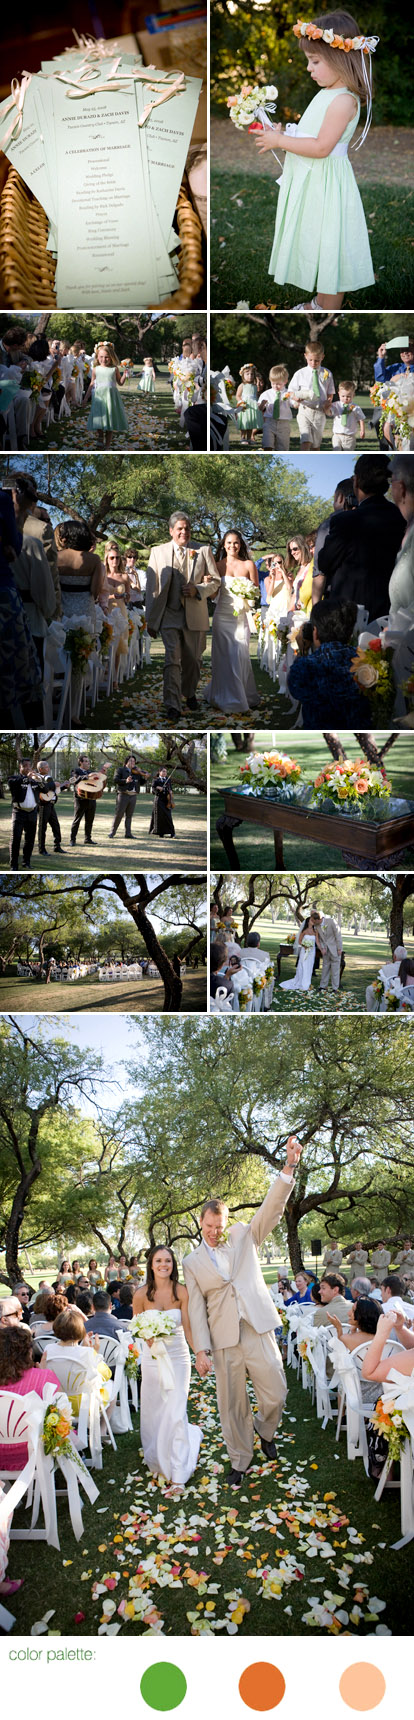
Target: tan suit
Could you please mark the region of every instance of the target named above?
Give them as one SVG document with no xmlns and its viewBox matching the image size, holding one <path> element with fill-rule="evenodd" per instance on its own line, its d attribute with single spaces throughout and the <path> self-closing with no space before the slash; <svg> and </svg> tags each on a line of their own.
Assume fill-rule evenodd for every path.
<svg viewBox="0 0 414 1720">
<path fill-rule="evenodd" d="M 280 1219 L 293 1186 L 286 1173 L 278 1176 L 249 1225 L 238 1223 L 231 1228 L 227 1242 L 213 1251 L 221 1265 L 217 1265 L 204 1241 L 183 1262 L 184 1276 L 189 1295 L 189 1312 L 195 1351 L 213 1349 L 218 1405 L 223 1434 L 232 1466 L 243 1473 L 248 1468 L 253 1456 L 255 1429 L 261 1439 L 271 1440 L 281 1417 L 286 1394 L 286 1384 L 281 1356 L 274 1337 L 275 1307 L 261 1271 L 257 1251 Z M 254 1424 L 246 1388 L 246 1374 L 252 1380 L 258 1408 Z"/>
<path fill-rule="evenodd" d="M 340 981 L 340 961 L 342 950 L 342 938 L 338 927 L 331 916 L 323 916 L 322 923 L 319 929 L 320 942 L 323 955 L 320 989 L 327 989 L 330 980 L 334 990 L 338 990 Z"/>
<path fill-rule="evenodd" d="M 329 1325 L 329 1314 L 331 1313 L 337 1316 L 342 1323 L 348 1324 L 350 1319 L 350 1313 L 352 1309 L 352 1303 L 339 1293 L 332 1298 L 328 1304 L 322 1305 L 317 1307 L 314 1317 L 314 1326 L 324 1326 Z"/>
<path fill-rule="evenodd" d="M 171 538 L 167 544 L 152 547 L 147 573 L 146 600 L 146 617 L 148 628 L 155 633 L 161 633 L 165 651 L 164 680 L 164 700 L 166 705 L 181 713 L 182 701 L 194 697 L 199 680 L 209 624 L 207 597 L 216 595 L 220 585 L 220 579 L 212 553 L 207 544 L 194 553 L 190 548 L 185 551 L 182 570 L 178 549 Z M 171 613 L 169 601 L 173 587 L 174 573 L 178 570 L 181 575 L 182 608 L 181 615 Z M 200 597 L 186 598 L 184 586 L 190 582 L 200 587 Z M 207 575 L 207 584 L 202 583 Z"/>
<path fill-rule="evenodd" d="M 44 518 L 40 517 L 35 513 L 31 513 L 23 525 L 23 539 L 27 536 L 37 538 L 41 543 L 46 555 L 52 575 L 56 598 L 56 609 L 54 619 L 60 619 L 62 611 L 62 606 L 60 584 L 58 570 L 58 554 L 54 536 L 53 526 L 48 516 Z"/>
</svg>

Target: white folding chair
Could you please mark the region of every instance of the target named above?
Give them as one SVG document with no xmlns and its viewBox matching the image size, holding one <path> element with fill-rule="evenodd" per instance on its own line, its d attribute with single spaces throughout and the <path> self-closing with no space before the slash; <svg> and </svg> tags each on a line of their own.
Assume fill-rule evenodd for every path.
<svg viewBox="0 0 414 1720">
<path fill-rule="evenodd" d="M 0 1530 L 6 1525 L 9 1517 L 26 1496 L 27 1508 L 32 1507 L 30 1528 L 11 1528 L 10 1539 L 45 1541 L 59 1551 L 60 1547 L 57 1520 L 56 1497 L 65 1496 L 69 1507 L 72 1526 L 76 1539 L 80 1539 L 83 1533 L 82 1512 L 79 1483 L 93 1504 L 98 1496 L 98 1489 L 73 1448 L 73 1456 L 46 1457 L 43 1441 L 43 1426 L 46 1410 L 57 1402 L 63 1413 L 70 1409 L 67 1397 L 57 1393 L 49 1381 L 44 1389 L 43 1398 L 32 1392 L 23 1397 L 16 1393 L 0 1392 L 0 1443 L 20 1447 L 24 1444 L 28 1449 L 27 1461 L 19 1473 L 4 1466 L 0 1470 L 0 1480 L 11 1483 L 0 1500 Z M 66 1482 L 67 1492 L 55 1488 L 55 1463 L 60 1468 Z M 37 1527 L 41 1506 L 43 1514 L 43 1527 Z"/>
<path fill-rule="evenodd" d="M 125 1359 L 128 1347 L 128 1343 L 120 1329 L 119 1340 L 106 1336 L 99 1336 L 99 1347 L 102 1358 L 114 1374 L 114 1391 L 113 1398 L 114 1406 L 111 1419 L 114 1430 L 119 1434 L 132 1431 L 132 1426 L 128 1398 L 128 1381 L 125 1372 Z"/>
<path fill-rule="evenodd" d="M 116 1450 L 115 1442 L 111 1432 L 105 1407 L 101 1399 L 102 1378 L 97 1370 L 96 1361 L 96 1352 L 88 1348 L 79 1346 L 65 1346 L 64 1352 L 52 1343 L 50 1354 L 50 1363 L 68 1398 L 80 1400 L 77 1419 L 73 1410 L 74 1418 L 77 1422 L 77 1432 L 79 1449 L 83 1451 L 89 1447 L 90 1457 L 84 1460 L 95 1468 L 102 1468 L 102 1450 L 101 1417 L 104 1423 L 112 1444 Z M 45 1352 L 48 1358 L 48 1347 Z"/>
</svg>

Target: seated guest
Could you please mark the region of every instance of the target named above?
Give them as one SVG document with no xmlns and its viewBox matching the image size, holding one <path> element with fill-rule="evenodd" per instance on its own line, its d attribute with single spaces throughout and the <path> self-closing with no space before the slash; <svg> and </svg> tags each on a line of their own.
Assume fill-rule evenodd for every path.
<svg viewBox="0 0 414 1720">
<path fill-rule="evenodd" d="M 16 1393 L 23 1397 L 34 1391 L 42 1399 L 45 1386 L 49 1383 L 60 1393 L 62 1389 L 59 1380 L 51 1368 L 34 1366 L 33 1361 L 32 1336 L 25 1324 L 0 1331 L 0 1396 L 3 1392 Z M 28 1448 L 26 1443 L 18 1446 L 0 1444 L 0 1469 L 22 1470 L 28 1460 Z"/>
<path fill-rule="evenodd" d="M 9 1326 L 19 1326 L 23 1319 L 23 1310 L 18 1297 L 14 1295 L 0 1299 L 0 1328 L 9 1328 Z"/>
<path fill-rule="evenodd" d="M 347 1323 L 349 1319 L 349 1305 L 344 1296 L 344 1281 L 339 1275 L 329 1274 L 321 1278 L 319 1288 L 321 1305 L 317 1308 L 314 1319 L 315 1326 L 329 1325 L 329 1314 L 334 1314 Z"/>
<path fill-rule="evenodd" d="M 404 533 L 404 524 L 397 507 L 385 498 L 390 482 L 390 470 L 387 460 L 378 454 L 360 456 L 354 467 L 354 487 L 358 507 L 348 512 L 338 513 L 331 521 L 325 542 L 319 553 L 319 568 L 325 579 L 325 592 L 335 602 L 352 601 L 366 609 L 369 621 L 388 613 L 389 603 L 388 591 L 390 578 Z"/>
<path fill-rule="evenodd" d="M 94 1308 L 93 1293 L 89 1290 L 87 1291 L 78 1291 L 76 1305 L 79 1312 L 81 1312 L 86 1322 L 88 1319 L 93 1317 Z"/>
<path fill-rule="evenodd" d="M 117 1295 L 113 1298 L 112 1307 L 112 1312 L 116 1322 L 118 1319 L 127 1320 L 132 1319 L 133 1310 L 132 1305 L 134 1290 L 134 1285 L 132 1281 L 131 1284 L 121 1284 Z"/>
<path fill-rule="evenodd" d="M 68 1306 L 67 1295 L 61 1292 L 54 1292 L 52 1291 L 42 1297 L 42 1310 L 41 1315 L 36 1314 L 36 1325 L 42 1320 L 42 1330 L 40 1335 L 42 1338 L 48 1334 L 52 1334 L 54 1322 L 58 1315 L 64 1311 Z M 39 1301 L 40 1297 L 35 1300 Z"/>
<path fill-rule="evenodd" d="M 361 1374 L 363 1379 L 371 1381 L 376 1380 L 383 1381 L 387 1380 L 393 1367 L 397 1369 L 399 1374 L 410 1376 L 414 1370 L 414 1347 L 412 1343 L 404 1345 L 408 1353 L 402 1354 L 400 1349 L 396 1355 L 390 1354 L 384 1357 L 383 1352 L 385 1346 L 393 1335 L 392 1327 L 398 1323 L 398 1342 L 404 1342 L 403 1335 L 403 1322 L 399 1316 L 395 1317 L 387 1311 L 380 1315 L 374 1337 L 363 1360 Z M 412 1334 L 408 1334 L 411 1340 Z"/>
<path fill-rule="evenodd" d="M 361 1276 L 353 1278 L 350 1289 L 351 1301 L 355 1304 L 361 1298 L 365 1299 L 370 1297 L 372 1287 L 374 1280 Z"/>
<path fill-rule="evenodd" d="M 328 1317 L 329 1322 L 333 1324 L 340 1340 L 351 1353 L 376 1332 L 378 1321 L 381 1316 L 380 1309 L 375 1301 L 366 1297 L 360 1297 L 350 1311 L 349 1316 L 351 1327 L 350 1333 L 344 1333 L 341 1322 L 337 1316 L 329 1311 Z M 372 1385 L 361 1380 L 361 1387 L 362 1401 L 375 1401 L 380 1394 L 380 1388 L 373 1391 Z"/>
<path fill-rule="evenodd" d="M 223 987 L 228 995 L 231 993 L 232 989 L 231 981 L 228 976 L 227 969 L 228 966 L 226 946 L 224 942 L 217 942 L 212 944 L 210 955 L 210 965 L 211 969 L 210 978 L 210 994 L 213 1000 L 219 987 Z"/>
<path fill-rule="evenodd" d="M 400 977 L 400 967 L 402 962 L 406 957 L 406 951 L 404 946 L 397 946 L 392 953 L 392 961 L 382 965 L 378 973 L 378 978 L 384 986 L 384 994 L 379 1000 L 374 991 L 372 983 L 366 987 L 366 1008 L 367 1012 L 386 1011 L 385 991 L 393 980 Z"/>
<path fill-rule="evenodd" d="M 405 523 L 405 532 L 389 582 L 389 603 L 390 609 L 389 624 L 392 629 L 393 616 L 400 609 L 408 611 L 413 618 L 409 624 L 414 627 L 414 463 L 412 454 L 397 454 L 391 463 L 391 488 L 393 500 L 400 512 Z"/>
<path fill-rule="evenodd" d="M 86 1332 L 105 1336 L 116 1337 L 117 1329 L 117 1322 L 111 1313 L 112 1299 L 108 1292 L 102 1290 L 93 1292 L 93 1313 L 86 1321 Z"/>
<path fill-rule="evenodd" d="M 102 1384 L 100 1391 L 100 1396 L 103 1406 L 111 1413 L 109 1407 L 109 1396 L 107 1382 L 111 1377 L 111 1371 L 99 1354 L 99 1336 L 86 1334 L 83 1316 L 75 1310 L 68 1308 L 58 1315 L 54 1323 L 53 1331 L 55 1340 L 53 1344 L 45 1349 L 45 1358 L 53 1360 L 53 1354 L 55 1350 L 62 1349 L 72 1350 L 77 1347 L 86 1350 L 89 1358 L 89 1367 L 101 1376 Z M 69 1400 L 75 1417 L 79 1414 L 81 1400 L 80 1395 L 69 1393 Z"/>
<path fill-rule="evenodd" d="M 18 1298 L 22 1308 L 23 1320 L 29 1327 L 30 1323 L 30 1317 L 29 1306 L 31 1295 L 30 1287 L 23 1281 L 19 1281 L 13 1285 L 13 1295 Z"/>
<path fill-rule="evenodd" d="M 294 1290 L 294 1293 L 284 1300 L 287 1307 L 294 1303 L 307 1304 L 311 1303 L 311 1286 L 307 1274 L 303 1271 L 299 1270 L 295 1275 L 295 1280 L 296 1294 Z"/>
<path fill-rule="evenodd" d="M 288 673 L 287 680 L 289 691 L 302 707 L 304 728 L 332 729 L 340 723 L 352 729 L 365 729 L 370 720 L 370 707 L 368 698 L 361 692 L 351 673 L 351 664 L 355 654 L 355 646 L 350 643 L 355 627 L 357 612 L 354 602 L 333 603 L 325 601 L 314 605 L 309 622 L 305 623 L 297 637 L 299 652 Z"/>
</svg>

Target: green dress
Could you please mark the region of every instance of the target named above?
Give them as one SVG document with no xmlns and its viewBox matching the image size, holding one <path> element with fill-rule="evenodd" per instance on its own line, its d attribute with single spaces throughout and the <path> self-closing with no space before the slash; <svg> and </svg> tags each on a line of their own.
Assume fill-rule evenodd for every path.
<svg viewBox="0 0 414 1720">
<path fill-rule="evenodd" d="M 116 369 L 109 366 L 97 366 L 95 370 L 95 381 L 87 427 L 90 430 L 119 431 L 124 433 L 128 431 L 128 423 L 123 404 L 118 391 L 116 380 Z"/>
<path fill-rule="evenodd" d="M 317 291 L 328 294 L 353 291 L 375 283 L 364 210 L 347 150 L 359 120 L 360 106 L 359 100 L 356 111 L 331 154 L 323 159 L 309 158 L 287 153 L 279 192 L 274 241 L 268 272 L 280 283 L 288 282 L 310 293 Z M 297 135 L 317 137 L 330 104 L 340 93 L 350 93 L 344 89 L 319 90 L 297 124 Z"/>
<path fill-rule="evenodd" d="M 239 430 L 244 431 L 263 428 L 263 419 L 262 414 L 257 405 L 258 396 L 258 392 L 256 384 L 248 384 L 244 383 L 243 385 L 241 398 L 243 406 L 243 410 L 238 415 Z"/>
</svg>

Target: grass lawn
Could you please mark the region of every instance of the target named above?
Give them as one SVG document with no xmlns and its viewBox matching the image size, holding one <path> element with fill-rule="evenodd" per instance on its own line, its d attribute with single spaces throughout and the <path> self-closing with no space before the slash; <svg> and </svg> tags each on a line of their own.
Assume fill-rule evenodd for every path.
<svg viewBox="0 0 414 1720">
<path fill-rule="evenodd" d="M 213 309 L 235 308 L 239 299 L 248 301 L 251 308 L 290 309 L 302 299 L 312 296 L 297 286 L 280 286 L 269 276 L 268 269 L 274 230 L 277 197 L 267 177 L 216 170 L 212 175 L 211 208 L 212 232 L 211 267 L 211 297 Z M 362 309 L 398 309 L 412 302 L 413 286 L 413 251 L 406 238 L 413 225 L 414 196 L 410 188 L 365 183 L 359 187 L 366 215 L 374 264 L 375 285 L 344 297 L 343 308 Z"/>
<path fill-rule="evenodd" d="M 128 432 L 114 433 L 112 449 L 154 449 L 158 452 L 172 447 L 184 450 L 188 445 L 185 430 L 180 429 L 179 418 L 175 410 L 167 363 L 159 366 L 156 382 L 155 396 L 141 394 L 139 386 L 141 367 L 137 367 L 132 377 L 119 391 L 128 421 Z M 52 423 L 39 440 L 31 442 L 31 449 L 89 449 L 98 450 L 101 445 L 98 434 L 87 430 L 90 402 L 86 406 L 72 407 L 71 417 Z"/>
<path fill-rule="evenodd" d="M 236 785 L 240 782 L 239 767 L 246 755 L 236 753 L 230 742 L 227 761 L 214 761 L 211 765 L 210 815 L 211 819 L 211 850 L 210 865 L 217 870 L 229 870 L 222 845 L 216 833 L 216 821 L 223 810 L 222 788 Z M 266 731 L 257 730 L 254 742 L 258 751 L 264 750 L 276 741 L 301 763 L 307 782 L 329 761 L 330 755 L 322 740 L 316 735 L 304 735 L 302 731 L 291 732 L 282 730 L 275 736 Z M 284 839 L 284 853 L 286 870 L 347 870 L 340 849 L 286 835 Z M 258 828 L 257 835 L 252 826 L 243 825 L 235 831 L 235 840 L 241 863 L 241 870 L 274 871 L 273 833 Z M 414 799 L 414 786 L 412 740 L 407 736 L 398 739 L 385 761 L 392 782 L 395 795 Z M 346 746 L 348 756 L 355 757 L 360 755 L 360 749 L 354 737 L 341 731 L 341 740 Z M 407 849 L 400 869 L 411 869 L 413 862 L 412 849 Z M 344 835 L 344 846 L 348 846 Z"/>
<path fill-rule="evenodd" d="M 62 1010 L 74 1014 L 78 1012 L 123 1012 L 138 1013 L 163 1011 L 164 988 L 162 980 L 148 980 L 128 981 L 124 978 L 114 982 L 102 983 L 93 975 L 73 982 L 54 983 L 49 985 L 17 978 L 0 979 L 0 1010 L 15 1010 L 25 1013 L 58 1011 Z M 182 1013 L 206 1011 L 206 967 L 195 972 L 189 971 L 183 980 Z"/>
<path fill-rule="evenodd" d="M 264 1461 L 257 1441 L 254 1465 L 239 1493 L 232 1492 L 226 1483 L 228 1461 L 218 1422 L 214 1381 L 201 1385 L 194 1373 L 189 1405 L 189 1419 L 202 1425 L 204 1436 L 197 1470 L 181 1498 L 149 1476 L 142 1459 L 137 1418 L 133 1417 L 134 1433 L 117 1437 L 117 1453 L 105 1445 L 102 1472 L 94 1472 L 100 1496 L 95 1505 L 84 1504 L 85 1534 L 78 1545 L 74 1539 L 64 1502 L 58 1502 L 60 1552 L 41 1544 L 11 1542 L 8 1576 L 25 1576 L 24 1588 L 10 1601 L 18 1634 L 26 1635 L 49 1607 L 55 1609 L 48 1631 L 83 1637 L 97 1634 L 103 1621 L 113 1620 L 123 1634 L 204 1635 L 234 1623 L 245 1637 L 326 1633 L 374 1637 L 378 1626 L 399 1636 L 411 1630 L 414 1593 L 414 1573 L 408 1550 L 395 1552 L 391 1545 L 400 1538 L 399 1492 L 386 1490 L 379 1504 L 374 1502 L 374 1483 L 367 1479 L 361 1460 L 347 1462 L 345 1433 L 336 1445 L 334 1420 L 323 1433 L 310 1399 L 289 1370 L 287 1407 L 277 1441 L 278 1459 L 272 1464 Z M 336 1622 L 329 1627 L 309 1618 L 314 1600 L 325 1603 L 328 1590 Z M 272 1571 L 275 1591 L 269 1599 L 263 1597 L 264 1571 Z M 386 1603 L 378 1613 L 369 1596 Z M 24 1521 L 21 1509 L 15 1523 Z"/>
<path fill-rule="evenodd" d="M 55 854 L 51 829 L 47 829 L 47 857 L 39 855 L 36 838 L 30 869 L 44 873 L 73 870 L 91 871 L 92 867 L 128 870 L 139 864 L 140 869 L 173 871 L 184 867 L 198 871 L 206 867 L 207 835 L 206 796 L 200 794 L 175 791 L 174 821 L 176 836 L 174 840 L 148 835 L 152 808 L 152 795 L 140 794 L 137 799 L 132 825 L 134 841 L 126 843 L 123 823 L 111 841 L 109 835 L 115 811 L 115 796 L 112 791 L 97 801 L 93 830 L 94 849 L 84 845 L 84 822 L 80 825 L 75 849 L 70 844 L 70 830 L 74 815 L 73 795 L 65 792 L 58 798 L 57 811 L 61 826 L 64 854 Z M 0 868 L 5 869 L 9 862 L 9 844 L 11 825 L 11 803 L 9 796 L 0 802 Z"/>
<path fill-rule="evenodd" d="M 371 419 L 372 407 L 368 393 L 355 393 L 355 403 L 360 406 L 364 413 L 366 419 L 364 439 L 361 443 L 358 433 L 355 448 L 355 459 L 360 453 L 372 450 L 378 451 L 379 444 L 375 430 L 371 425 Z M 244 453 L 252 450 L 256 452 L 260 451 L 261 443 L 261 435 L 253 443 L 247 444 L 241 442 L 241 436 L 236 424 L 231 419 L 230 424 L 230 448 L 239 450 Z M 322 452 L 332 451 L 332 438 L 333 418 L 326 418 L 321 447 Z M 300 436 L 297 423 L 297 415 L 293 411 L 291 424 L 290 443 L 290 451 L 300 451 Z M 265 388 L 269 386 L 267 376 L 265 376 Z M 244 360 L 241 352 L 240 363 Z M 222 354 L 222 363 L 226 363 Z M 335 378 L 336 384 L 339 379 Z"/>
</svg>

